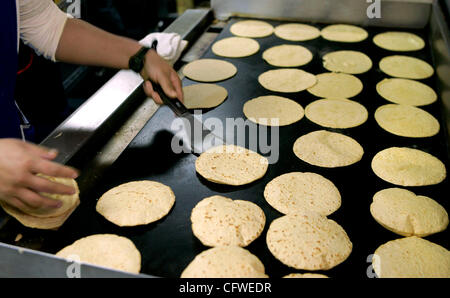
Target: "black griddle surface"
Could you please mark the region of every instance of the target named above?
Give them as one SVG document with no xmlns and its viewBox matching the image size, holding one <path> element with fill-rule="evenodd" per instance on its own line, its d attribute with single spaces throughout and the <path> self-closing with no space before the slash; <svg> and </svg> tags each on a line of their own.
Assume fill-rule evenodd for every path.
<svg viewBox="0 0 450 298">
<path fill-rule="evenodd" d="M 252 201 L 262 208 L 266 216 L 266 225 L 262 235 L 246 248 L 263 262 L 269 277 L 279 277 L 294 272 L 306 272 L 285 266 L 270 253 L 265 242 L 267 229 L 272 221 L 282 215 L 270 206 L 263 197 L 264 186 L 272 179 L 282 174 L 295 171 L 318 173 L 331 180 L 338 188 L 342 197 L 342 207 L 329 216 L 345 229 L 353 244 L 353 250 L 348 259 L 331 270 L 320 272 L 334 278 L 368 278 L 369 257 L 380 244 L 402 237 L 382 228 L 372 217 L 369 210 L 373 195 L 381 189 L 397 186 L 383 181 L 374 174 L 370 166 L 373 156 L 379 151 L 392 146 L 416 148 L 430 153 L 440 159 L 449 168 L 445 127 L 441 113 L 441 101 L 421 107 L 435 116 L 441 124 L 441 131 L 435 137 L 418 139 L 398 137 L 384 131 L 375 123 L 374 114 L 377 107 L 389 103 L 376 93 L 375 84 L 387 76 L 378 69 L 378 61 L 385 56 L 399 54 L 413 56 L 432 63 L 431 52 L 425 30 L 404 30 L 420 35 L 427 43 L 426 48 L 420 51 L 403 53 L 392 52 L 379 48 L 371 42 L 375 34 L 393 29 L 366 27 L 370 37 L 359 43 L 336 43 L 319 38 L 303 42 L 293 42 L 282 40 L 274 35 L 257 39 L 261 48 L 257 54 L 243 58 L 225 58 L 214 55 L 210 48 L 202 57 L 221 59 L 232 63 L 239 69 L 235 77 L 216 83 L 226 88 L 229 93 L 227 100 L 216 108 L 205 111 L 203 118 L 245 118 L 242 109 L 244 102 L 254 97 L 272 94 L 290 98 L 305 106 L 318 98 L 305 91 L 287 94 L 268 91 L 258 84 L 257 77 L 265 71 L 277 68 L 267 64 L 262 58 L 263 51 L 275 45 L 288 44 L 300 44 L 311 50 L 314 55 L 312 62 L 299 68 L 317 75 L 328 71 L 322 67 L 321 57 L 328 52 L 345 49 L 364 52 L 373 60 L 373 67 L 368 73 L 357 75 L 365 85 L 363 91 L 352 99 L 364 105 L 370 114 L 367 122 L 356 128 L 331 130 L 350 136 L 359 142 L 365 150 L 362 160 L 354 165 L 332 169 L 323 168 L 310 165 L 297 158 L 292 151 L 293 144 L 297 138 L 309 132 L 324 129 L 305 118 L 294 124 L 280 128 L 280 161 L 271 165 L 263 178 L 248 185 L 237 187 L 214 184 L 196 174 L 195 165 L 196 156 L 192 154 L 174 154 L 170 146 L 173 135 L 170 131 L 170 126 L 175 116 L 167 107 L 160 108 L 127 148 L 91 193 L 82 194 L 81 204 L 59 231 L 37 231 L 21 228 L 24 237 L 41 237 L 43 243 L 37 249 L 53 253 L 82 237 L 99 233 L 113 233 L 130 238 L 142 254 L 142 273 L 165 277 L 179 277 L 182 271 L 197 254 L 207 249 L 191 232 L 190 211 L 203 198 L 214 195 L 222 195 L 230 198 Z M 155 180 L 170 186 L 176 195 L 176 203 L 168 215 L 157 222 L 145 226 L 121 228 L 110 223 L 95 211 L 96 202 L 103 193 L 114 186 L 134 180 Z M 405 187 L 417 194 L 429 196 L 448 209 L 448 177 L 438 185 L 420 187 Z M 448 248 L 449 230 L 425 238 Z M 216 40 L 231 36 L 229 26 L 242 19 L 234 18 L 224 28 Z M 421 81 L 435 88 L 435 77 Z M 182 80 L 184 86 L 197 83 L 186 78 Z M 0 240 L 14 243 L 12 239 L 2 239 L 0 230 Z M 267 21 L 275 26 L 283 22 Z M 324 24 L 312 24 L 321 29 Z M 14 221 L 9 226 L 18 224 Z"/>
</svg>

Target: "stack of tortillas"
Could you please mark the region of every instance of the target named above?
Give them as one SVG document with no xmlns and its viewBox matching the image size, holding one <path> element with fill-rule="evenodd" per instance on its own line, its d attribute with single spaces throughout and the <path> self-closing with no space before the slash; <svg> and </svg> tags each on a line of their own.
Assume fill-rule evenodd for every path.
<svg viewBox="0 0 450 298">
<path fill-rule="evenodd" d="M 304 172 L 292 172 L 276 177 L 267 184 L 264 191 L 264 196 L 267 202 L 278 211 L 284 214 L 294 213 L 306 209 L 311 210 L 326 216 L 337 210 L 341 204 L 341 197 L 339 191 L 331 181 L 318 174 Z"/>
<path fill-rule="evenodd" d="M 217 247 L 211 248 L 197 255 L 194 259 L 184 270 L 181 275 L 181 278 L 267 278 L 264 266 L 258 258 L 245 249 L 237 246 L 221 246 Z"/>
<path fill-rule="evenodd" d="M 175 196 L 171 188 L 158 182 L 150 181 L 134 181 L 117 186 L 104 193 L 98 201 L 96 207 L 97 212 L 104 216 L 109 221 L 119 226 L 132 226 L 149 224 L 160 219 L 169 213 L 175 201 Z"/>
<path fill-rule="evenodd" d="M 195 163 L 196 171 L 202 176 L 209 181 L 221 184 L 234 185 L 242 185 L 250 183 L 263 177 L 268 168 L 268 160 L 257 153 L 242 147 L 231 145 L 223 145 L 214 147 L 202 153 L 197 159 Z"/>
<path fill-rule="evenodd" d="M 20 210 L 1 201 L 0 204 L 5 211 L 25 226 L 32 228 L 43 229 L 55 229 L 61 226 L 67 219 L 80 203 L 78 185 L 74 179 L 67 178 L 51 177 L 39 174 L 40 177 L 51 180 L 51 181 L 69 186 L 74 188 L 76 192 L 71 195 L 64 195 L 41 193 L 44 196 L 56 200 L 62 201 L 62 206 L 56 209 L 28 208 Z"/>
<path fill-rule="evenodd" d="M 446 178 L 446 169 L 443 163 L 431 154 L 416 149 L 404 147 L 392 147 L 376 153 L 372 161 L 371 166 L 375 174 L 382 179 L 393 184 L 404 186 L 421 186 L 438 184 Z"/>
<path fill-rule="evenodd" d="M 302 274 L 298 273 L 292 273 L 282 277 L 285 278 L 328 278 L 328 276 L 322 274 L 306 273 Z"/>
<path fill-rule="evenodd" d="M 352 243 L 343 228 L 334 221 L 316 212 L 307 209 L 283 216 L 273 221 L 268 229 L 266 241 L 269 249 L 276 258 L 286 265 L 297 269 L 312 270 L 328 270 L 343 262 L 350 254 L 352 250 Z"/>
<path fill-rule="evenodd" d="M 450 252 L 442 246 L 421 238 L 412 236 L 387 242 L 376 249 L 372 260 L 373 268 L 378 277 L 383 278 L 450 278 Z"/>
<path fill-rule="evenodd" d="M 80 239 L 56 253 L 56 256 L 68 259 L 68 260 L 87 263 L 106 267 L 138 274 L 141 267 L 141 255 L 132 241 L 124 237 L 111 234 L 97 234 Z"/>
<path fill-rule="evenodd" d="M 261 208 L 252 202 L 240 200 L 234 200 L 221 196 L 216 195 L 204 199 L 197 204 L 192 211 L 191 215 L 192 229 L 195 236 L 206 246 L 238 246 L 245 247 L 258 237 L 262 233 L 265 223 L 265 215 Z"/>
<path fill-rule="evenodd" d="M 350 137 L 342 134 L 322 130 L 318 131 L 315 131 L 302 136 L 295 141 L 293 148 L 295 155 L 302 160 L 313 165 L 332 168 L 346 166 L 356 163 L 362 158 L 364 151 L 360 144 Z"/>
<path fill-rule="evenodd" d="M 393 232 L 403 236 L 413 236 L 424 237 L 444 230 L 448 227 L 449 219 L 446 210 L 437 202 L 430 198 L 425 196 L 418 196 L 412 192 L 405 189 L 397 188 L 391 188 L 378 191 L 373 198 L 373 202 L 370 207 L 370 211 L 375 220 L 384 227 Z"/>
</svg>

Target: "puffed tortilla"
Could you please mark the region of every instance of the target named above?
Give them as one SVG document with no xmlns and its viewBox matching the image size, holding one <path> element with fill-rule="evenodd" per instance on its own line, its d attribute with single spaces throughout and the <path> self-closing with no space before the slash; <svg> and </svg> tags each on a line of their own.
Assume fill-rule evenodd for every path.
<svg viewBox="0 0 450 298">
<path fill-rule="evenodd" d="M 141 257 L 140 253 L 132 241 L 124 237 L 112 234 L 98 234 L 85 237 L 80 239 L 56 253 L 57 257 L 65 258 L 70 260 L 82 262 L 124 271 L 137 274 L 140 270 L 141 266 Z"/>
<path fill-rule="evenodd" d="M 382 179 L 393 184 L 404 186 L 421 186 L 438 184 L 444 180 L 446 176 L 446 169 L 444 164 L 434 156 L 421 150 L 405 147 L 390 147 L 379 152 L 373 157 L 371 165 L 372 169 L 377 176 Z"/>
<path fill-rule="evenodd" d="M 175 196 L 170 187 L 158 182 L 152 181 L 133 181 L 116 186 L 103 194 L 97 202 L 96 211 L 103 216 L 109 221 L 119 226 L 133 226 L 149 224 L 160 219 L 168 214 L 175 202 Z"/>
</svg>

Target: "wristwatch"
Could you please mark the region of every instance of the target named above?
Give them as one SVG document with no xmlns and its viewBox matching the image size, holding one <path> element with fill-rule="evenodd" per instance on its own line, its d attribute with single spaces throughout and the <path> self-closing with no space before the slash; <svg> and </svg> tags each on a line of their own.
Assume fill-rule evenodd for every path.
<svg viewBox="0 0 450 298">
<path fill-rule="evenodd" d="M 156 50 L 157 44 L 157 40 L 155 40 L 150 48 L 145 46 L 142 47 L 137 53 L 130 57 L 128 65 L 129 65 L 129 68 L 139 74 L 144 66 L 145 60 L 145 56 L 148 51 L 152 49 Z"/>
</svg>

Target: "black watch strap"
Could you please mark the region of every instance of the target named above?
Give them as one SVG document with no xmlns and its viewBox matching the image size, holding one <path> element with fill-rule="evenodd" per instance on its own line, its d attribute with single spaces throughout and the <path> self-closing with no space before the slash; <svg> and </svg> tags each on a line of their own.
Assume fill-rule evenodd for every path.
<svg viewBox="0 0 450 298">
<path fill-rule="evenodd" d="M 157 40 L 155 39 L 150 48 L 145 46 L 144 46 L 135 54 L 129 59 L 129 68 L 139 74 L 144 66 L 146 53 L 153 48 L 156 52 L 157 46 Z"/>
</svg>

